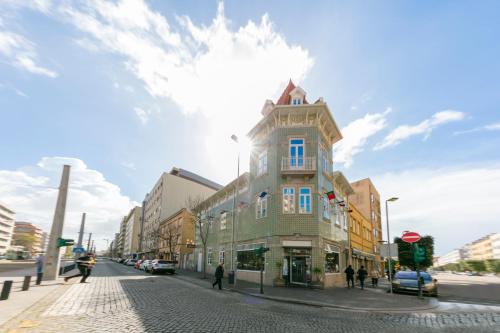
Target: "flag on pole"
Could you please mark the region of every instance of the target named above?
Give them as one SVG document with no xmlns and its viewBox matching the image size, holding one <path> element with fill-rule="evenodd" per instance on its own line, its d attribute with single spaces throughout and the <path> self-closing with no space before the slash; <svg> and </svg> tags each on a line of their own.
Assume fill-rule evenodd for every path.
<svg viewBox="0 0 500 333">
<path fill-rule="evenodd" d="M 335 195 L 334 191 L 330 191 L 326 193 L 327 196 L 330 201 L 334 199 L 335 199 Z"/>
</svg>

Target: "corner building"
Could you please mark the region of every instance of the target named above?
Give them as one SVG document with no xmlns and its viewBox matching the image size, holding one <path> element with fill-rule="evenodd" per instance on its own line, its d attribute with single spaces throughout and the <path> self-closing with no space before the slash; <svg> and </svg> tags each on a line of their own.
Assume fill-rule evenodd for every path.
<svg viewBox="0 0 500 333">
<path fill-rule="evenodd" d="M 262 110 L 263 119 L 248 133 L 253 145 L 247 184 L 240 186 L 236 219 L 235 254 L 233 258 L 237 263 L 237 279 L 259 282 L 259 268 L 253 250 L 261 246 L 269 247 L 270 251 L 265 254 L 264 284 L 271 285 L 277 277 L 284 276 L 294 285 L 307 285 L 314 281 L 328 288 L 345 284 L 343 271 L 349 259 L 348 228 L 348 196 L 354 192 L 341 172 L 333 172 L 332 145 L 343 138 L 325 102 L 320 98 L 311 104 L 307 101 L 305 91 L 290 81 L 276 104 L 268 100 Z M 223 261 L 227 272 L 231 267 L 231 256 L 226 241 L 223 247 L 216 240 L 230 240 L 232 209 L 226 206 L 213 206 L 210 210 L 215 222 L 208 242 L 207 271 L 213 272 L 217 264 Z M 230 185 L 221 191 L 234 193 Z M 335 199 L 328 198 L 327 193 L 334 191 Z M 225 193 L 223 201 L 228 202 L 229 197 Z M 219 251 L 218 258 L 213 255 Z M 222 231 L 219 225 L 222 219 Z"/>
</svg>

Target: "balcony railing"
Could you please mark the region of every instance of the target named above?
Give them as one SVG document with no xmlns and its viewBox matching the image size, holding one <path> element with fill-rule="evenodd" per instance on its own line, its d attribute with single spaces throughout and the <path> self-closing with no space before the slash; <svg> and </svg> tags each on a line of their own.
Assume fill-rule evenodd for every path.
<svg viewBox="0 0 500 333">
<path fill-rule="evenodd" d="M 283 173 L 292 174 L 294 173 L 303 174 L 316 173 L 316 157 L 282 157 L 281 172 Z"/>
</svg>

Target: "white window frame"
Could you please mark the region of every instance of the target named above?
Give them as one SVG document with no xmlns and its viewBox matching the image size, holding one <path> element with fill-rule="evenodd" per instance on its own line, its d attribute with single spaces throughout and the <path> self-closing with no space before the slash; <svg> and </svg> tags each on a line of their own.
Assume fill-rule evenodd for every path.
<svg viewBox="0 0 500 333">
<path fill-rule="evenodd" d="M 282 192 L 282 210 L 284 214 L 294 214 L 295 212 L 295 187 L 285 186 L 287 187 L 283 187 Z M 288 205 L 288 210 L 284 208 Z"/>
<path fill-rule="evenodd" d="M 219 249 L 219 264 L 224 264 L 225 260 L 225 251 L 224 247 L 223 247 Z"/>
<path fill-rule="evenodd" d="M 257 176 L 263 175 L 263 174 L 267 173 L 267 150 L 264 150 L 259 154 L 257 162 Z"/>
<path fill-rule="evenodd" d="M 268 206 L 267 201 L 268 195 L 267 195 L 262 198 L 260 197 L 257 198 L 256 207 L 256 218 L 258 219 L 262 218 L 267 217 L 267 208 Z"/>
<path fill-rule="evenodd" d="M 223 212 L 220 217 L 220 230 L 225 230 L 227 227 L 227 212 Z"/>
<path fill-rule="evenodd" d="M 323 203 L 323 218 L 329 220 L 330 218 L 330 201 L 328 200 L 328 196 L 325 194 L 324 194 L 322 199 Z"/>
<path fill-rule="evenodd" d="M 302 103 L 301 98 L 292 98 L 292 103 L 290 104 L 295 105 L 301 105 Z"/>
<path fill-rule="evenodd" d="M 207 249 L 207 265 L 212 265 L 212 254 L 213 252 L 211 247 L 210 247 L 208 248 Z"/>
<path fill-rule="evenodd" d="M 290 161 L 290 167 L 293 169 L 303 169 L 305 165 L 306 147 L 306 141 L 304 137 L 293 137 L 295 138 L 290 138 L 289 141 L 288 153 Z M 295 156 L 292 156 L 292 147 L 295 147 L 295 152 L 296 152 Z M 302 143 L 293 143 L 291 142 L 295 140 L 302 140 Z M 299 147 L 302 147 L 302 156 L 299 155 L 298 150 L 299 152 Z M 292 159 L 294 162 L 296 163 L 292 163 Z"/>
<path fill-rule="evenodd" d="M 312 214 L 312 204 L 313 206 L 312 197 L 312 187 L 308 186 L 301 186 L 303 187 L 299 187 L 299 214 Z M 310 193 L 305 194 L 301 193 L 303 189 L 308 189 Z M 307 209 L 307 198 L 309 201 L 309 212 Z M 304 197 L 304 207 L 302 207 L 302 197 Z"/>
</svg>

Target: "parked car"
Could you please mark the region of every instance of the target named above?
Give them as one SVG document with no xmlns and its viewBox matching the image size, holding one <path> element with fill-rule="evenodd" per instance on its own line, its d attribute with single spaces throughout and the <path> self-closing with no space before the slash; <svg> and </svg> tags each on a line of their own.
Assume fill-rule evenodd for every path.
<svg viewBox="0 0 500 333">
<path fill-rule="evenodd" d="M 120 258 L 120 260 L 119 258 L 117 262 L 122 264 L 126 261 L 125 260 L 124 258 Z"/>
<path fill-rule="evenodd" d="M 161 273 L 167 273 L 174 274 L 175 272 L 175 262 L 171 261 L 156 259 L 151 261 L 150 265 L 148 266 L 150 274 Z"/>
<path fill-rule="evenodd" d="M 140 265 L 141 264 L 143 260 L 137 260 L 135 263 L 134 267 L 135 269 L 139 269 Z"/>
<path fill-rule="evenodd" d="M 140 265 L 139 269 L 147 272 L 148 271 L 148 267 L 150 264 L 151 260 L 143 260 Z"/>
<path fill-rule="evenodd" d="M 125 263 L 126 266 L 135 266 L 135 263 L 138 261 L 135 259 L 128 259 Z"/>
<path fill-rule="evenodd" d="M 418 292 L 417 273 L 414 271 L 400 271 L 395 274 L 392 286 L 394 292 Z M 431 275 L 425 272 L 420 272 L 420 276 L 423 281 L 422 289 L 424 294 L 431 296 L 438 296 L 437 280 L 433 279 Z"/>
</svg>

